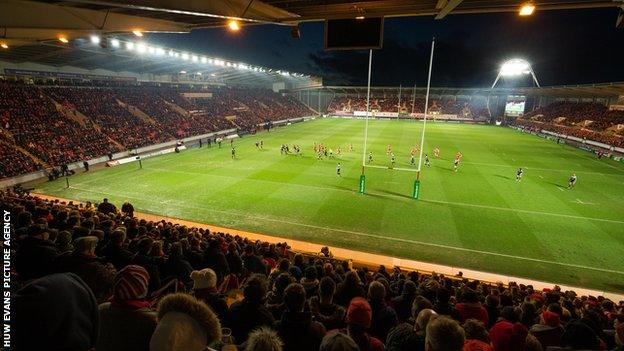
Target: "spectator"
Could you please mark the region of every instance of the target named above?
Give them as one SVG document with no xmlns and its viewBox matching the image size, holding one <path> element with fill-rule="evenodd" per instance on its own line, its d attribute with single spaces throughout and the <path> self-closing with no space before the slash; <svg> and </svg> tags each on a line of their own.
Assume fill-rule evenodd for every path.
<svg viewBox="0 0 624 351">
<path fill-rule="evenodd" d="M 274 318 L 264 305 L 264 298 L 267 292 L 267 285 L 266 278 L 261 275 L 252 275 L 246 282 L 243 291 L 244 299 L 241 301 L 234 302 L 230 307 L 228 315 L 227 324 L 232 330 L 235 341 L 240 345 L 245 342 L 250 331 L 262 326 L 272 326 L 274 323 Z"/>
<path fill-rule="evenodd" d="M 360 351 L 357 344 L 347 335 L 342 333 L 336 332 L 333 332 L 326 334 L 322 341 L 320 346 L 319 351 Z"/>
<path fill-rule="evenodd" d="M 321 341 L 326 332 L 324 325 L 312 320 L 311 312 L 304 312 L 304 308 L 306 300 L 306 292 L 304 287 L 300 284 L 292 283 L 284 290 L 284 300 L 286 308 L 280 320 L 275 323 L 275 327 L 280 337 L 284 342 L 284 351 L 316 351 L 320 348 Z"/>
<path fill-rule="evenodd" d="M 455 308 L 458 312 L 460 316 L 460 321 L 464 322 L 469 319 L 476 319 L 482 321 L 486 326 L 489 322 L 489 317 L 486 309 L 480 303 L 476 292 L 470 289 L 468 289 L 461 294 L 460 299 L 460 303 L 456 304 Z"/>
<path fill-rule="evenodd" d="M 266 275 L 267 273 L 266 267 L 259 256 L 254 253 L 254 249 L 252 245 L 247 245 L 244 250 L 244 254 L 242 258 L 244 268 L 251 274 L 261 274 Z"/>
<path fill-rule="evenodd" d="M 147 299 L 149 282 L 150 278 L 147 271 L 142 267 L 134 265 L 128 265 L 117 273 L 113 287 L 113 296 L 110 301 L 100 305 L 99 310 L 100 321 L 99 332 L 96 350 L 101 351 L 130 351 L 149 350 L 150 339 L 156 326 L 156 313 L 150 309 L 150 303 Z"/>
<path fill-rule="evenodd" d="M 207 267 L 212 269 L 216 273 L 217 277 L 217 282 L 221 282 L 229 273 L 229 267 L 227 261 L 225 257 L 221 250 L 221 242 L 217 239 L 210 240 L 207 248 L 204 253 L 204 263 Z"/>
<path fill-rule="evenodd" d="M 336 288 L 336 284 L 332 278 L 326 276 L 321 279 L 320 283 L 318 296 L 313 296 L 310 300 L 310 309 L 313 314 L 315 319 L 323 324 L 327 330 L 331 330 L 343 328 L 344 326 L 345 309 L 341 306 L 333 302 L 333 298 Z"/>
<path fill-rule="evenodd" d="M 121 270 L 131 262 L 133 258 L 133 254 L 123 246 L 126 240 L 126 231 L 121 228 L 117 228 L 111 233 L 109 242 L 103 250 L 103 254 L 106 260 L 112 264 L 117 270 Z"/>
<path fill-rule="evenodd" d="M 256 329 L 249 334 L 249 337 L 244 350 L 247 351 L 283 351 L 283 343 L 282 341 L 275 331 L 267 327 L 261 327 Z"/>
<path fill-rule="evenodd" d="M 99 204 L 97 208 L 99 212 L 100 212 L 107 215 L 113 213 L 113 214 L 117 212 L 116 206 L 109 202 L 107 198 L 104 198 L 102 203 Z"/>
<path fill-rule="evenodd" d="M 12 328 L 11 333 L 12 349 L 19 350 L 64 350 L 89 351 L 95 346 L 98 335 L 98 325 L 99 321 L 96 300 L 89 288 L 79 277 L 71 273 L 56 273 L 37 279 L 24 286 L 14 294 L 12 301 L 13 317 L 11 322 Z"/>
<path fill-rule="evenodd" d="M 487 329 L 484 324 L 480 321 L 473 319 L 469 319 L 464 323 L 463 327 L 465 334 L 466 339 L 464 344 L 463 351 L 493 351 L 492 347 L 491 347 Z"/>
<path fill-rule="evenodd" d="M 444 316 L 437 317 L 428 323 L 426 331 L 426 338 L 425 342 L 427 351 L 462 351 L 465 340 L 465 335 L 464 331 L 456 321 Z"/>
<path fill-rule="evenodd" d="M 15 256 L 15 271 L 19 274 L 21 279 L 25 281 L 31 279 L 42 277 L 53 272 L 54 262 L 58 254 L 58 251 L 53 242 L 49 241 L 49 230 L 40 225 L 33 225 L 27 228 L 27 236 L 20 244 Z"/>
<path fill-rule="evenodd" d="M 134 206 L 130 203 L 127 201 L 125 201 L 122 206 L 121 209 L 122 212 L 128 217 L 133 218 L 134 216 Z"/>
<path fill-rule="evenodd" d="M 210 344 L 221 338 L 221 326 L 217 317 L 207 305 L 199 300 L 189 295 L 180 293 L 166 295 L 158 304 L 158 323 L 156 327 L 149 343 L 149 347 L 150 351 L 176 351 L 180 350 L 189 351 L 205 351 Z"/>
<path fill-rule="evenodd" d="M 216 274 L 211 268 L 206 268 L 199 271 L 193 271 L 190 273 L 190 277 L 193 281 L 193 286 L 192 288 L 193 294 L 196 298 L 205 303 L 215 312 L 219 320 L 225 321 L 227 317 L 228 309 L 227 303 L 224 296 L 219 293 L 216 288 L 217 279 Z"/>
<path fill-rule="evenodd" d="M 338 286 L 335 298 L 337 303 L 343 306 L 347 306 L 353 298 L 358 297 L 365 297 L 366 293 L 361 285 L 361 282 L 359 277 L 355 271 L 350 271 L 346 273 L 344 281 L 338 285 Z"/>
<path fill-rule="evenodd" d="M 369 333 L 373 336 L 381 340 L 386 340 L 389 331 L 398 324 L 398 321 L 396 313 L 393 308 L 386 304 L 386 291 L 384 285 L 378 281 L 374 281 L 369 286 L 368 295 L 370 304 L 372 311 L 372 321 Z"/>
<path fill-rule="evenodd" d="M 396 312 L 397 316 L 399 322 L 405 322 L 411 315 L 411 307 L 416 296 L 417 287 L 415 283 L 410 280 L 406 280 L 402 288 L 402 294 L 392 299 L 392 304 Z"/>
<path fill-rule="evenodd" d="M 490 330 L 489 335 L 494 351 L 523 351 L 525 348 L 528 331 L 521 323 L 515 323 L 505 320 L 501 320 L 494 325 Z"/>
<path fill-rule="evenodd" d="M 304 278 L 301 279 L 300 284 L 305 288 L 307 297 L 310 298 L 317 295 L 318 291 L 319 284 L 319 280 L 317 278 L 317 270 L 315 266 L 310 266 L 306 268 Z"/>
<path fill-rule="evenodd" d="M 388 336 L 386 344 L 388 351 L 404 351 L 408 350 L 421 351 L 425 350 L 426 329 L 428 324 L 432 319 L 437 317 L 437 313 L 431 309 L 424 309 L 419 312 L 417 316 L 413 316 L 414 324 L 406 323 L 399 324 L 398 326 L 391 330 Z"/>
<path fill-rule="evenodd" d="M 340 330 L 354 340 L 360 350 L 377 351 L 384 351 L 384 345 L 380 340 L 368 334 L 367 331 L 370 327 L 372 319 L 372 310 L 367 300 L 361 297 L 355 297 L 351 302 L 347 310 L 346 321 L 347 326 L 346 330 Z"/>
<path fill-rule="evenodd" d="M 532 326 L 530 330 L 531 335 L 532 335 L 538 339 L 544 350 L 551 346 L 561 346 L 561 337 L 563 334 L 564 330 L 560 320 L 560 316 L 556 313 L 547 309 L 540 315 L 540 323 Z"/>
</svg>

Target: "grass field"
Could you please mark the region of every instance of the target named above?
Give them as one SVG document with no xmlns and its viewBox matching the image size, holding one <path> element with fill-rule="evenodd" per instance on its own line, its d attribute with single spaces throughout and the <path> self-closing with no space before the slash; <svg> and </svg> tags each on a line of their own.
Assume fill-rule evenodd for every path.
<svg viewBox="0 0 624 351">
<path fill-rule="evenodd" d="M 73 176 L 71 189 L 65 189 L 65 179 L 40 185 L 42 192 L 66 198 L 99 201 L 105 196 L 118 205 L 128 198 L 138 210 L 233 228 L 407 258 L 616 292 L 624 291 L 624 166 L 611 160 L 597 160 L 592 154 L 502 127 L 428 123 L 425 144 L 425 152 L 437 146 L 441 149 L 441 159 L 431 158 L 432 166 L 423 170 L 420 200 L 410 198 L 415 172 L 373 168 L 367 169 L 367 195 L 357 193 L 362 158 L 363 120 L 320 119 L 236 140 L 238 158 L 232 161 L 229 146 L 195 149 L 144 160 L 142 169 L 135 163 Z M 420 140 L 421 123 L 406 121 L 370 121 L 368 148 L 374 152 L 374 165 L 387 166 L 386 145 L 392 144 L 398 158 L 397 167 L 409 168 L 409 149 Z M 321 142 L 332 148 L 341 145 L 344 154 L 336 160 L 317 160 L 312 150 L 313 142 Z M 279 148 L 282 143 L 302 145 L 302 156 L 280 155 Z M 452 172 L 452 159 L 459 149 L 463 154 L 463 160 L 458 173 Z M 574 171 L 578 177 L 577 188 L 567 190 L 567 179 Z M 526 169 L 522 183 L 515 182 L 515 170 L 521 166 Z M 265 150 L 256 150 L 253 142 L 264 139 Z M 342 162 L 342 177 L 338 177 L 335 170 L 337 161 Z M 354 143 L 355 153 L 348 152 L 348 143 Z"/>
</svg>

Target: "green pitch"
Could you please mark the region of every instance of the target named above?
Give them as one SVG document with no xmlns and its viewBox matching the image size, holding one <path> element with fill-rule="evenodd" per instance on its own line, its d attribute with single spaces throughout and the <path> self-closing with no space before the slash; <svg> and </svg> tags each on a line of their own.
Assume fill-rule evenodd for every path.
<svg viewBox="0 0 624 351">
<path fill-rule="evenodd" d="M 65 179 L 43 184 L 40 191 L 67 198 L 96 201 L 106 197 L 118 205 L 128 198 L 138 210 L 222 226 L 400 257 L 610 291 L 624 292 L 624 165 L 610 160 L 597 160 L 592 154 L 502 127 L 429 123 L 424 148 L 431 158 L 431 167 L 422 169 L 420 200 L 411 199 L 415 172 L 390 170 L 386 147 L 391 144 L 397 156 L 397 167 L 411 169 L 409 154 L 411 146 L 419 142 L 422 123 L 407 121 L 370 121 L 369 148 L 374 154 L 374 165 L 382 167 L 366 169 L 367 195 L 357 194 L 362 158 L 363 120 L 320 119 L 236 140 L 237 159 L 232 160 L 228 141 L 222 149 L 205 147 L 143 160 L 143 170 L 134 163 L 71 177 L 71 189 L 65 189 Z M 315 141 L 335 150 L 341 146 L 342 155 L 332 159 L 317 160 L 312 149 Z M 280 144 L 300 144 L 303 156 L 279 155 Z M 458 173 L 453 172 L 452 161 L 457 150 L 464 154 Z M 574 171 L 578 177 L 576 189 L 567 190 L 567 180 Z M 517 167 L 525 167 L 522 183 L 514 181 Z M 441 149 L 441 159 L 434 158 L 430 151 L 436 146 Z M 253 142 L 264 139 L 264 150 L 257 150 Z M 337 161 L 342 163 L 342 178 L 336 175 Z M 348 143 L 353 143 L 355 151 L 349 152 Z"/>
</svg>

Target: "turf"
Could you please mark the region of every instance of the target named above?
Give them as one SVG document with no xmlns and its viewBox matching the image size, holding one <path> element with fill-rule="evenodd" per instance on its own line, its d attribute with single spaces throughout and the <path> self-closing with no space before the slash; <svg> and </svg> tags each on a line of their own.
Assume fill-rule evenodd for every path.
<svg viewBox="0 0 624 351">
<path fill-rule="evenodd" d="M 425 152 L 437 146 L 441 149 L 441 159 L 431 157 L 432 167 L 423 169 L 420 200 L 410 199 L 415 172 L 367 167 L 367 195 L 357 194 L 361 165 L 364 121 L 359 120 L 319 119 L 236 140 L 237 159 L 231 160 L 229 146 L 196 149 L 143 160 L 143 170 L 133 163 L 71 177 L 72 188 L 66 189 L 64 179 L 43 184 L 40 191 L 67 198 L 96 201 L 106 196 L 117 205 L 128 198 L 138 210 L 239 229 L 430 262 L 610 291 L 624 291 L 624 165 L 610 160 L 597 160 L 592 154 L 504 127 L 429 123 L 427 127 Z M 374 165 L 387 167 L 386 145 L 392 144 L 398 158 L 396 167 L 409 168 L 409 150 L 419 141 L 422 123 L 406 121 L 370 121 L 369 148 L 374 154 Z M 335 160 L 317 160 L 312 150 L 313 142 L 321 142 L 333 148 L 340 145 L 344 153 Z M 302 145 L 302 156 L 280 155 L 279 148 L 282 143 Z M 459 149 L 463 154 L 463 161 L 457 174 L 452 169 L 452 159 Z M 574 171 L 579 176 L 576 189 L 567 190 L 567 179 Z M 521 166 L 526 169 L 522 183 L 515 182 L 515 170 Z M 253 142 L 264 139 L 265 150 L 257 150 Z M 336 175 L 336 163 L 342 162 L 342 178 Z M 353 143 L 356 152 L 348 152 L 348 143 Z"/>
</svg>

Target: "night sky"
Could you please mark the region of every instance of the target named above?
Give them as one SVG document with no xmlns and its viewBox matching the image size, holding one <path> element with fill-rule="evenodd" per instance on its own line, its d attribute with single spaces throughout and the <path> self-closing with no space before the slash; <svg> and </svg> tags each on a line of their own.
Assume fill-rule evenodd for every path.
<svg viewBox="0 0 624 351">
<path fill-rule="evenodd" d="M 472 15 L 450 15 L 442 20 L 435 20 L 431 17 L 386 18 L 383 49 L 374 51 L 372 85 L 402 86 L 425 86 L 431 38 L 436 36 L 436 46 L 432 86 L 465 87 L 481 87 L 491 85 L 501 62 L 512 57 L 523 57 L 529 61 L 542 85 L 577 84 L 624 81 L 624 29 L 615 29 L 617 9 L 538 11 L 531 17 L 520 17 L 515 13 Z M 300 24 L 301 39 L 292 39 L 289 27 L 269 25 L 243 27 L 238 33 L 232 33 L 223 28 L 196 30 L 188 34 L 150 34 L 148 41 L 170 47 L 277 69 L 322 76 L 326 85 L 366 85 L 368 51 L 325 51 L 323 47 L 323 22 Z M 529 84 L 528 80 L 521 84 Z"/>
</svg>

